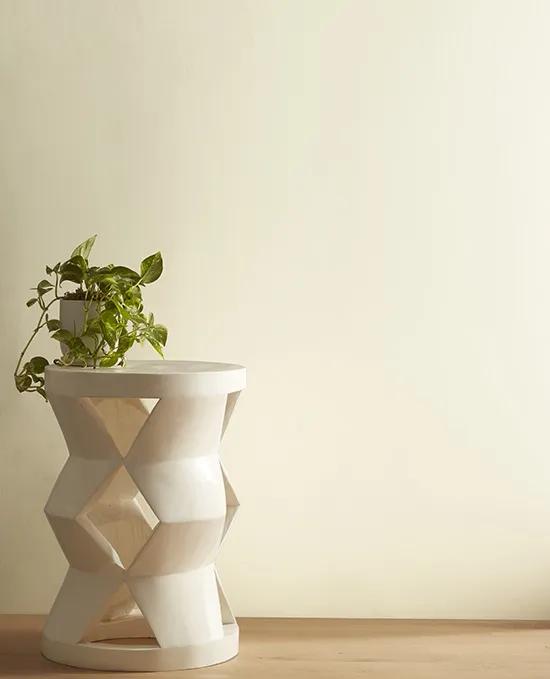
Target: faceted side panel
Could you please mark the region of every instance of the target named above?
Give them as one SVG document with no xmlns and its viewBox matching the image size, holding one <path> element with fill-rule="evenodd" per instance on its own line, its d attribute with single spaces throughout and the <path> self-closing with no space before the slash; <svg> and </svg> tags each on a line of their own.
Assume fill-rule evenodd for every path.
<svg viewBox="0 0 550 679">
<path fill-rule="evenodd" d="M 51 640 L 69 643 L 77 643 L 81 640 L 89 625 L 96 615 L 98 610 L 102 610 L 111 596 L 121 584 L 122 572 L 109 575 L 103 575 L 96 573 L 90 573 L 70 568 L 52 608 L 44 629 L 44 635 Z"/>
<path fill-rule="evenodd" d="M 129 587 L 151 627 L 160 646 L 165 647 L 179 647 L 206 643 L 224 636 L 215 573 L 212 565 L 190 572 L 159 576 L 131 578 L 128 582 Z"/>
<path fill-rule="evenodd" d="M 160 520 L 172 523 L 219 518 L 225 515 L 226 502 L 223 479 L 218 454 L 156 461 L 153 455 L 142 456 L 131 455 L 127 462 L 127 469 Z"/>
<path fill-rule="evenodd" d="M 97 490 L 112 474 L 120 464 L 119 457 L 93 459 L 74 456 L 70 456 L 67 460 L 56 481 L 45 508 L 45 513 L 49 516 L 58 516 L 68 518 L 75 518 L 82 510 L 89 500 Z"/>
<path fill-rule="evenodd" d="M 153 532 L 158 520 L 147 504 L 141 493 L 125 469 L 121 467 L 100 489 L 84 509 L 78 520 L 92 535 L 99 533 L 110 546 L 116 555 L 116 559 L 124 568 L 128 568 L 146 544 Z"/>
<path fill-rule="evenodd" d="M 55 395 L 49 395 L 49 399 L 66 441 L 70 455 L 92 459 L 106 458 L 111 459 L 119 459 L 120 455 L 116 446 L 106 428 L 101 417 L 89 398 L 77 398 Z"/>
<path fill-rule="evenodd" d="M 218 552 L 224 525 L 224 516 L 216 519 L 173 524 L 165 523 L 160 523 L 128 572 L 132 576 L 158 575 L 191 571 L 213 562 Z"/>
<path fill-rule="evenodd" d="M 162 398 L 154 409 L 136 439 L 127 457 L 128 464 L 140 464 L 187 457 L 210 455 L 218 452 L 222 425 L 225 411 L 226 399 L 222 394 L 210 397 L 184 398 Z"/>
</svg>

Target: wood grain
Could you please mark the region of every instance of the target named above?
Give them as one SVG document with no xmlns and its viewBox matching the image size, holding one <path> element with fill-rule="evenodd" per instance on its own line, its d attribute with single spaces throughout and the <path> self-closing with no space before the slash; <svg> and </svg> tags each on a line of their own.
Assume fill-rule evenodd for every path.
<svg viewBox="0 0 550 679">
<path fill-rule="evenodd" d="M 240 619 L 241 633 L 241 651 L 239 657 L 225 664 L 193 671 L 157 673 L 150 675 L 123 673 L 100 673 L 56 665 L 41 657 L 38 649 L 43 617 L 26 615 L 0 615 L 0 675 L 2 679 L 28 677 L 40 677 L 73 679 L 95 675 L 105 679 L 143 676 L 153 676 L 157 679 L 290 679 L 353 679 L 357 677 L 392 679 L 548 679 L 550 675 L 550 623 L 542 622 L 367 620 L 307 619 L 271 619 L 249 618 Z"/>
</svg>

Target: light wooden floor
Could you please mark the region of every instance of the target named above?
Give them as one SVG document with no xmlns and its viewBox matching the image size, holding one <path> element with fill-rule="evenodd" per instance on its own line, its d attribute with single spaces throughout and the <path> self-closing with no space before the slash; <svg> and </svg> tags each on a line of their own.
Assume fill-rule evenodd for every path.
<svg viewBox="0 0 550 679">
<path fill-rule="evenodd" d="M 158 679 L 285 679 L 351 679 L 357 677 L 403 679 L 550 679 L 550 623 L 510 622 L 418 621 L 287 619 L 241 619 L 241 652 L 237 658 L 225 664 L 193 671 L 151 674 L 111 673 L 94 672 L 70 668 L 51 663 L 40 656 L 38 648 L 43 617 L 38 616 L 0 616 L 0 678 L 40 677 L 65 679 L 91 677 L 154 677 Z"/>
</svg>

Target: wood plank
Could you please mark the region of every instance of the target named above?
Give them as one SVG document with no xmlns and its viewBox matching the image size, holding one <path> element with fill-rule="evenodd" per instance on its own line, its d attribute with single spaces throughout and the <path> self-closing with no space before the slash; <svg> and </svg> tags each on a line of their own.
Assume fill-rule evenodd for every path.
<svg viewBox="0 0 550 679">
<path fill-rule="evenodd" d="M 379 679 L 546 679 L 550 676 L 550 623 L 510 621 L 439 621 L 246 618 L 238 620 L 241 627 L 241 653 L 235 660 L 215 667 L 183 672 L 155 673 L 155 679 L 197 678 L 206 679 L 349 679 L 360 677 Z M 26 677 L 41 677 L 75 679 L 95 674 L 106 679 L 137 676 L 129 673 L 98 673 L 55 665 L 39 655 L 39 640 L 44 617 L 28 615 L 2 615 L 0 619 L 0 678 L 7 679 Z"/>
</svg>

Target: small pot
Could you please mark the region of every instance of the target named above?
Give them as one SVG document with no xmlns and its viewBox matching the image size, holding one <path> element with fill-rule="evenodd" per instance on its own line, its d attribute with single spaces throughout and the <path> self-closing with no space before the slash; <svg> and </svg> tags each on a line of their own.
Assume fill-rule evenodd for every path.
<svg viewBox="0 0 550 679">
<path fill-rule="evenodd" d="M 78 300 L 62 299 L 60 302 L 60 321 L 61 329 L 67 330 L 76 336 L 78 336 L 82 333 L 85 315 L 85 305 L 87 305 L 87 311 L 88 319 L 93 318 L 97 316 L 97 302 L 87 302 L 83 300 Z M 92 350 L 94 346 L 93 341 L 89 338 L 83 338 L 84 344 Z M 69 348 L 63 343 L 61 343 L 62 354 L 66 354 Z"/>
</svg>

